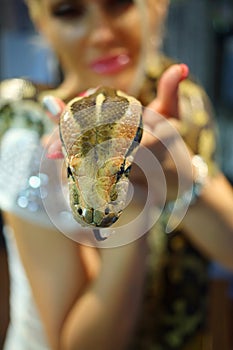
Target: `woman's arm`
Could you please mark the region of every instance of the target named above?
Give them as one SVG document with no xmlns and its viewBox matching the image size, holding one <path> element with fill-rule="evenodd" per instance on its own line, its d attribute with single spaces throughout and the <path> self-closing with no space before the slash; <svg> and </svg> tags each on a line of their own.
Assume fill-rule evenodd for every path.
<svg viewBox="0 0 233 350">
<path fill-rule="evenodd" d="M 100 273 L 74 305 L 65 322 L 61 336 L 61 349 L 80 349 L 87 350 L 91 349 L 102 350 L 116 350 L 125 349 L 129 342 L 136 322 L 141 300 L 145 266 L 145 243 L 143 237 L 128 245 L 115 248 L 104 249 L 101 253 L 101 268 Z"/>
<path fill-rule="evenodd" d="M 190 206 L 182 222 L 185 231 L 192 241 L 197 246 L 211 258 L 218 261 L 228 268 L 233 269 L 233 190 L 231 186 L 223 175 L 221 173 L 211 178 L 209 178 L 195 204 Z"/>
<path fill-rule="evenodd" d="M 29 279 L 32 289 L 52 350 L 88 349 L 104 350 L 113 349 L 124 349 L 131 335 L 140 303 L 141 293 L 144 279 L 146 248 L 145 236 L 130 244 L 115 248 L 107 248 L 99 249 L 83 246 L 74 242 L 58 232 L 37 227 L 7 213 L 4 218 L 12 227 L 16 233 L 16 239 L 19 251 Z"/>
<path fill-rule="evenodd" d="M 190 206 L 182 222 L 182 226 L 187 235 L 192 239 L 193 243 L 211 258 L 223 264 L 227 267 L 233 269 L 233 191 L 231 186 L 221 172 L 212 175 L 210 174 L 207 181 L 201 192 L 201 194 L 195 204 Z M 152 110 L 161 112 L 168 117 L 177 130 L 182 130 L 182 124 L 179 119 L 180 112 L 187 113 L 186 105 L 179 106 L 178 87 L 182 77 L 182 66 L 175 65 L 166 71 L 161 80 L 159 86 L 158 97 L 149 106 Z M 169 158 L 169 149 L 166 149 L 161 163 L 168 182 L 167 181 L 168 196 L 177 192 L 177 181 L 172 181 L 172 178 L 177 179 L 177 169 L 174 163 Z M 205 101 L 205 96 L 199 98 L 196 87 L 195 90 L 196 95 L 192 96 L 192 105 L 197 108 L 203 109 L 202 116 L 208 118 L 208 113 L 211 113 L 208 101 Z M 194 130 L 191 129 L 188 135 L 187 140 L 190 146 L 198 139 L 201 129 L 206 129 L 205 125 L 200 122 L 200 126 L 194 124 Z M 190 169 L 190 164 L 185 157 L 182 161 L 182 152 L 179 157 L 181 163 L 180 169 L 182 179 L 190 183 L 190 179 L 186 176 L 191 174 L 189 170 L 184 176 L 186 170 Z M 213 146 L 208 138 L 209 134 L 204 136 L 207 138 L 207 144 L 202 144 L 202 148 L 204 156 L 209 155 L 209 145 Z M 150 148 L 157 147 L 155 142 L 145 139 L 146 146 Z M 176 139 L 179 144 L 179 140 L 174 132 L 173 142 L 170 147 L 172 148 L 175 144 Z M 148 123 L 156 132 L 156 124 L 155 127 L 149 118 Z M 190 152 L 190 161 L 194 153 L 187 147 L 187 151 Z M 183 108 L 179 112 L 179 107 Z M 208 123 L 208 119 L 204 122 Z M 157 150 L 155 149 L 155 155 Z"/>
<path fill-rule="evenodd" d="M 20 256 L 31 285 L 34 297 L 37 305 L 52 349 L 57 349 L 62 325 L 72 305 L 85 286 L 88 282 L 88 278 L 80 252 L 81 247 L 55 230 L 40 227 L 8 213 L 4 213 L 4 220 L 6 224 L 11 226 L 15 234 L 15 237 Z"/>
</svg>

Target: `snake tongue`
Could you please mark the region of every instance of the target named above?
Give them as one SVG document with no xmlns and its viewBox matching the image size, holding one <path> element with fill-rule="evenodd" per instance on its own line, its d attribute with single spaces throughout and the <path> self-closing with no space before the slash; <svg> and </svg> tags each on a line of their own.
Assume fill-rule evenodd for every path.
<svg viewBox="0 0 233 350">
<path fill-rule="evenodd" d="M 107 239 L 107 237 L 101 236 L 100 230 L 98 229 L 93 229 L 93 232 L 95 237 L 97 241 L 103 241 Z"/>
</svg>

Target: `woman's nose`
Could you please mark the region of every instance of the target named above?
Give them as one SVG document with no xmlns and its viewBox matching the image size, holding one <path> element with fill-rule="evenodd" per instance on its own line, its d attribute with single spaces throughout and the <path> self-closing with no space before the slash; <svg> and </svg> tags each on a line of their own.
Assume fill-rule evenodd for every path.
<svg viewBox="0 0 233 350">
<path fill-rule="evenodd" d="M 94 12 L 94 9 L 93 12 L 91 23 L 91 28 L 89 36 L 89 42 L 94 46 L 99 46 L 103 47 L 108 45 L 112 43 L 113 42 L 115 37 L 114 32 L 114 28 L 113 21 L 114 23 L 114 18 L 110 17 L 105 11 L 99 9 Z"/>
</svg>

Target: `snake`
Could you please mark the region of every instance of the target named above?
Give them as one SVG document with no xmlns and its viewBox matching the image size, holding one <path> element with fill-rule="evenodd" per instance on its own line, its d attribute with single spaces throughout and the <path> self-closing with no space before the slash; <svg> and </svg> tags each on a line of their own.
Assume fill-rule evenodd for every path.
<svg viewBox="0 0 233 350">
<path fill-rule="evenodd" d="M 143 132 L 142 117 L 142 105 L 137 99 L 121 91 L 108 87 L 100 87 L 93 92 L 84 96 L 75 97 L 67 105 L 60 118 L 59 128 L 65 162 L 67 170 L 70 206 L 74 219 L 83 226 L 92 228 L 97 240 L 102 240 L 99 229 L 108 227 L 114 224 L 118 219 L 126 206 L 130 172 L 134 157 L 141 140 Z"/>
</svg>

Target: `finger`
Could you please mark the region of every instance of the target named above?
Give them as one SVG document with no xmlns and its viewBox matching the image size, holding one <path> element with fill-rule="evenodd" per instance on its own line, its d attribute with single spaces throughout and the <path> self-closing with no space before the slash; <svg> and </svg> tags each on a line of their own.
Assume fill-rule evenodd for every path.
<svg viewBox="0 0 233 350">
<path fill-rule="evenodd" d="M 48 148 L 47 153 L 47 158 L 52 159 L 60 159 L 64 158 L 64 156 L 62 150 L 62 144 L 60 139 L 56 139 Z"/>
<path fill-rule="evenodd" d="M 189 69 L 187 65 L 183 64 L 174 64 L 165 71 L 161 77 L 158 86 L 157 98 L 147 107 L 154 109 L 157 112 L 165 116 L 170 117 L 179 118 L 178 93 L 179 84 L 182 80 L 186 79 L 189 73 Z"/>
<path fill-rule="evenodd" d="M 50 95 L 48 95 L 44 97 L 42 101 L 43 106 L 47 112 L 48 116 L 56 123 L 59 123 L 60 116 L 65 107 L 65 104 L 62 100 Z"/>
<path fill-rule="evenodd" d="M 60 138 L 59 127 L 57 126 L 53 132 L 51 133 L 53 134 L 43 136 L 42 141 L 43 148 L 46 149 L 46 157 L 50 159 L 59 159 L 64 158 L 64 156 L 62 150 L 62 143 Z"/>
</svg>

